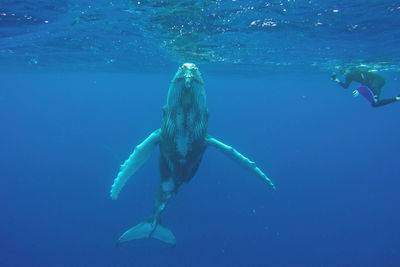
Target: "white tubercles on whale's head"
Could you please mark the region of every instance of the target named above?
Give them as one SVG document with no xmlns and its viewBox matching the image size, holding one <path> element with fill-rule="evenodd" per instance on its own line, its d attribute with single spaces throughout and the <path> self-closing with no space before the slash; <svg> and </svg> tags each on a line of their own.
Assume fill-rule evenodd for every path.
<svg viewBox="0 0 400 267">
<path fill-rule="evenodd" d="M 178 70 L 175 75 L 171 82 L 168 95 L 168 106 L 179 105 L 193 105 L 195 102 L 201 106 L 205 105 L 205 94 L 204 83 L 200 72 L 195 64 L 191 63 L 184 63 Z"/>
<path fill-rule="evenodd" d="M 178 70 L 172 82 L 176 82 L 180 81 L 180 80 L 184 82 L 184 87 L 188 88 L 192 87 L 193 83 L 196 83 L 203 84 L 203 81 L 200 73 L 198 69 L 195 64 L 191 63 L 184 63 Z"/>
</svg>

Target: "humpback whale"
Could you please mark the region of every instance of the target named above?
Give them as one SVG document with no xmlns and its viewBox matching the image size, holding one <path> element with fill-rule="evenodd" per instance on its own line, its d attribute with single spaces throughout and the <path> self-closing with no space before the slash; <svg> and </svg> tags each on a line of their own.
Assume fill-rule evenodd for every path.
<svg viewBox="0 0 400 267">
<path fill-rule="evenodd" d="M 190 181 L 198 169 L 204 153 L 207 147 L 214 147 L 246 169 L 252 172 L 268 184 L 274 190 L 276 189 L 270 179 L 257 167 L 255 163 L 247 158 L 232 147 L 225 144 L 209 135 L 207 131 L 209 112 L 206 105 L 206 94 L 201 74 L 195 64 L 185 63 L 179 68 L 171 82 L 168 92 L 167 103 L 162 109 L 162 123 L 161 128 L 154 131 L 140 144 L 136 146 L 133 152 L 121 166 L 120 170 L 111 188 L 110 195 L 112 199 L 117 199 L 120 192 L 128 180 L 148 159 L 158 145 L 160 153 L 159 158 L 160 184 L 158 194 L 153 213 L 149 218 L 126 231 L 119 239 L 117 243 L 144 238 L 154 238 L 169 244 L 176 245 L 176 239 L 173 232 L 160 223 L 160 216 L 170 199 L 175 195 L 182 184 Z"/>
</svg>

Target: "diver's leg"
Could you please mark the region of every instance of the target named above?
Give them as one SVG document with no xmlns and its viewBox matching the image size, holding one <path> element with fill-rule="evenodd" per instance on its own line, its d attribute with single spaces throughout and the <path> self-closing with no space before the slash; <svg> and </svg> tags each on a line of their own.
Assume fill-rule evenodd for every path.
<svg viewBox="0 0 400 267">
<path fill-rule="evenodd" d="M 400 97 L 395 97 L 387 99 L 379 100 L 371 105 L 374 107 L 378 107 L 393 103 L 398 102 L 396 101 L 400 101 Z"/>
<path fill-rule="evenodd" d="M 376 96 L 377 101 L 374 103 L 372 103 L 373 108 L 374 107 L 378 107 L 393 103 L 399 101 L 399 97 L 395 97 L 387 99 L 380 100 L 380 97 L 382 92 L 382 88 L 385 83 L 384 79 L 383 81 L 377 81 L 371 88 L 371 89 L 374 93 Z M 379 84 L 377 83 L 380 82 Z"/>
</svg>

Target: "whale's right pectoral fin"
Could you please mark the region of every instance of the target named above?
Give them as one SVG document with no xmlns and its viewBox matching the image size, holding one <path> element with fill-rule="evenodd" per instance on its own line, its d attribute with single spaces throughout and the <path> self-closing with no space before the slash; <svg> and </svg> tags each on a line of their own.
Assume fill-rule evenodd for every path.
<svg viewBox="0 0 400 267">
<path fill-rule="evenodd" d="M 232 147 L 225 144 L 216 139 L 209 136 L 207 137 L 206 138 L 206 144 L 214 147 L 235 161 L 240 165 L 246 169 L 252 172 L 266 182 L 271 186 L 273 190 L 276 190 L 274 185 L 270 179 L 256 166 L 255 162 L 252 161 L 247 158 Z"/>
<path fill-rule="evenodd" d="M 160 139 L 161 130 L 159 129 L 150 134 L 142 143 L 135 147 L 134 151 L 129 157 L 121 166 L 121 168 L 112 186 L 110 193 L 112 199 L 117 199 L 120 191 L 128 180 L 148 159 L 158 144 Z"/>
</svg>

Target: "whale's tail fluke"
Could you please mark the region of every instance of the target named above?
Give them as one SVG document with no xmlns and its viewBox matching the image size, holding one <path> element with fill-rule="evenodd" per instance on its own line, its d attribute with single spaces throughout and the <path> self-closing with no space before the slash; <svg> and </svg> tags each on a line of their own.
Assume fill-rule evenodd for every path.
<svg viewBox="0 0 400 267">
<path fill-rule="evenodd" d="M 154 238 L 166 243 L 173 245 L 177 243 L 174 235 L 171 230 L 159 224 L 146 221 L 141 223 L 140 223 L 126 231 L 119 239 L 117 244 L 137 239 L 150 238 Z"/>
</svg>

